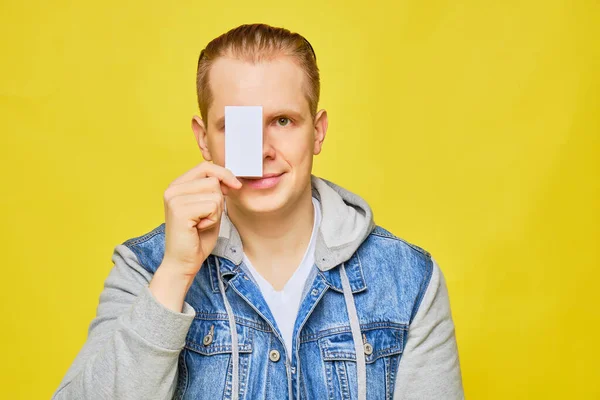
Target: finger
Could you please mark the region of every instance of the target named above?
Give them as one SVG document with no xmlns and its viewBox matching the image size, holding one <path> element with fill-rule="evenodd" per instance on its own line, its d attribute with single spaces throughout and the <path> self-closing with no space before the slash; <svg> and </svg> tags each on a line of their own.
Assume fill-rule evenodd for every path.
<svg viewBox="0 0 600 400">
<path fill-rule="evenodd" d="M 200 232 L 207 230 L 215 226 L 218 226 L 220 222 L 222 212 L 220 207 L 214 202 L 205 201 L 207 202 L 197 203 L 193 204 L 194 209 L 200 209 L 203 213 L 206 209 L 205 206 L 212 210 L 209 214 L 200 219 L 196 226 L 197 230 Z"/>
<path fill-rule="evenodd" d="M 218 220 L 214 221 L 208 218 L 203 218 L 197 225 L 197 230 L 200 232 L 207 230 L 213 227 L 217 226 Z"/>
<path fill-rule="evenodd" d="M 215 176 L 222 182 L 233 188 L 241 188 L 242 184 L 234 175 L 230 170 L 212 163 L 204 161 L 174 180 L 173 183 L 177 184 L 199 178 L 205 178 L 209 176 Z"/>
<path fill-rule="evenodd" d="M 230 188 L 226 185 L 222 183 L 220 183 L 220 187 L 221 191 L 225 197 L 226 196 L 229 194 L 229 190 Z"/>
<path fill-rule="evenodd" d="M 220 193 L 215 193 L 212 192 L 208 193 L 200 193 L 179 195 L 168 199 L 168 208 L 172 214 L 185 218 L 192 218 L 195 216 L 187 214 L 188 206 L 199 203 L 214 202 L 218 207 L 217 213 L 221 214 L 224 207 L 224 196 Z M 199 219 L 195 219 L 196 223 Z"/>
<path fill-rule="evenodd" d="M 197 194 L 214 192 L 215 193 L 222 193 L 220 180 L 216 177 L 210 176 L 212 177 L 194 179 L 192 180 L 179 183 L 171 184 L 165 192 L 165 197 L 173 197 L 188 194 Z"/>
<path fill-rule="evenodd" d="M 190 221 L 190 225 L 188 227 L 198 226 L 201 221 L 205 219 L 211 221 L 213 225 L 219 221 L 220 216 L 218 203 L 213 200 L 204 200 L 196 202 L 181 205 L 176 212 L 185 220 Z"/>
<path fill-rule="evenodd" d="M 189 194 L 177 196 L 177 207 L 179 207 L 195 203 L 200 203 L 208 201 L 214 201 L 218 206 L 218 211 L 221 212 L 223 208 L 224 198 L 222 194 L 218 193 L 211 192 L 209 193 L 193 194 Z"/>
</svg>

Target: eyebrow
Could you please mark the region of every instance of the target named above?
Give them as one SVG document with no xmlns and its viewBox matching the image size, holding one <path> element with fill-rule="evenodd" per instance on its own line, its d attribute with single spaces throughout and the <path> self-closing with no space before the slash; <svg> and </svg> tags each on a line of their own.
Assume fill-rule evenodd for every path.
<svg viewBox="0 0 600 400">
<path fill-rule="evenodd" d="M 305 119 L 302 115 L 302 113 L 294 109 L 290 108 L 284 108 L 272 112 L 268 114 L 264 114 L 263 117 L 267 117 L 267 119 L 271 119 L 276 116 L 284 115 L 288 115 L 293 118 L 297 121 L 301 122 Z M 219 127 L 224 126 L 225 120 L 225 116 L 223 115 L 215 120 L 215 126 Z"/>
</svg>

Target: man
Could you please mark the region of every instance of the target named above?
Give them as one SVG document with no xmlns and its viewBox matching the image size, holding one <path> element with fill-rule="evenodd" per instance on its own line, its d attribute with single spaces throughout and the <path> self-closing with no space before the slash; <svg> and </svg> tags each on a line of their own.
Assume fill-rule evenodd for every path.
<svg viewBox="0 0 600 400">
<path fill-rule="evenodd" d="M 329 121 L 325 110 L 318 111 L 319 77 L 314 50 L 303 37 L 287 30 L 259 24 L 240 26 L 213 40 L 202 52 L 198 63 L 197 86 L 200 115 L 192 117 L 192 129 L 205 161 L 174 180 L 164 192 L 165 222 L 147 233 L 116 246 L 113 256 L 114 266 L 106 280 L 95 319 L 91 323 L 87 340 L 52 399 L 361 399 L 463 399 L 460 368 L 448 296 L 442 272 L 428 252 L 375 225 L 370 207 L 362 198 L 333 183 L 311 175 L 313 156 L 320 153 Z M 228 105 L 262 105 L 264 114 L 263 178 L 235 177 L 224 165 L 224 108 Z"/>
</svg>

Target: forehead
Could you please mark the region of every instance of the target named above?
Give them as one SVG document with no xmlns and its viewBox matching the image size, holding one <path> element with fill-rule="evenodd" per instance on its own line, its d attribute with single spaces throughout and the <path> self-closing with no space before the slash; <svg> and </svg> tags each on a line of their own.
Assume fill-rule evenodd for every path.
<svg viewBox="0 0 600 400">
<path fill-rule="evenodd" d="M 306 77 L 303 70 L 290 57 L 282 56 L 270 60 L 254 63 L 237 59 L 222 57 L 213 62 L 209 75 L 209 84 L 213 99 L 209 109 L 209 120 L 214 121 L 224 115 L 224 107 L 230 105 L 251 106 L 262 105 L 264 113 L 275 112 L 279 109 L 291 109 L 301 113 L 310 113 L 306 93 Z"/>
</svg>

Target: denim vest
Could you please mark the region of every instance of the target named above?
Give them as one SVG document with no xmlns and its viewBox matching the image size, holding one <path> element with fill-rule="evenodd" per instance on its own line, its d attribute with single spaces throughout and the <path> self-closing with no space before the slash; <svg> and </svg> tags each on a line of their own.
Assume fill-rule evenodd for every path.
<svg viewBox="0 0 600 400">
<path fill-rule="evenodd" d="M 238 386 L 239 399 L 358 399 L 356 336 L 353 335 L 340 265 L 324 271 L 314 268 L 305 288 L 294 328 L 293 353 L 287 354 L 282 337 L 258 287 L 242 262 L 236 265 L 231 259 L 211 254 L 202 265 L 184 300 L 195 309 L 196 313 L 179 356 L 175 399 L 232 399 L 232 387 Z M 362 359 L 366 368 L 366 390 L 368 399 L 392 399 L 397 369 L 406 343 L 408 328 L 416 313 L 432 274 L 432 258 L 426 250 L 399 238 L 376 224 L 373 229 L 343 266 L 360 327 Z M 124 242 L 136 255 L 142 266 L 151 273 L 155 273 L 163 258 L 165 243 L 164 223 L 148 233 Z M 232 359 L 232 337 L 226 303 L 220 290 L 222 284 L 235 322 L 239 360 L 238 367 L 238 382 L 233 386 Z"/>
</svg>

